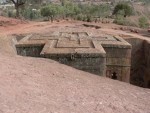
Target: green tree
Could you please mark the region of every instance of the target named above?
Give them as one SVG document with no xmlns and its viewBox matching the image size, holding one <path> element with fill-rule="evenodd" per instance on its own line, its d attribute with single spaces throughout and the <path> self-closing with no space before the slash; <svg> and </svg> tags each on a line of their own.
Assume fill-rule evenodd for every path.
<svg viewBox="0 0 150 113">
<path fill-rule="evenodd" d="M 74 14 L 74 4 L 71 2 L 67 2 L 64 4 L 65 16 L 68 17 L 72 17 Z"/>
<path fill-rule="evenodd" d="M 50 5 L 42 7 L 41 10 L 41 14 L 43 17 L 47 17 L 49 21 L 49 17 L 51 20 L 52 23 L 54 19 L 54 18 L 59 12 L 60 11 L 59 6 L 52 4 L 50 4 Z"/>
<path fill-rule="evenodd" d="M 14 4 L 16 11 L 16 18 L 19 18 L 20 14 L 19 16 L 19 8 L 25 4 L 26 0 L 9 0 Z"/>
<path fill-rule="evenodd" d="M 124 17 L 131 16 L 131 15 L 133 11 L 131 7 L 126 3 L 118 3 L 115 7 L 113 13 L 113 15 L 117 15 L 120 14 L 124 16 Z"/>
</svg>

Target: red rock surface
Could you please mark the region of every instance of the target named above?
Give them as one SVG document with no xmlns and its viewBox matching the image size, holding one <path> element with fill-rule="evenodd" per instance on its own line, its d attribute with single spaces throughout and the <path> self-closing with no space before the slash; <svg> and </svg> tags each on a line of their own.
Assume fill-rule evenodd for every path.
<svg viewBox="0 0 150 113">
<path fill-rule="evenodd" d="M 86 72 L 79 71 L 70 67 L 63 65 L 48 59 L 32 58 L 26 58 L 18 56 L 11 56 L 3 54 L 0 54 L 0 99 L 0 113 L 150 113 L 150 90 L 141 88 L 125 83 L 98 76 L 90 74 Z"/>
</svg>

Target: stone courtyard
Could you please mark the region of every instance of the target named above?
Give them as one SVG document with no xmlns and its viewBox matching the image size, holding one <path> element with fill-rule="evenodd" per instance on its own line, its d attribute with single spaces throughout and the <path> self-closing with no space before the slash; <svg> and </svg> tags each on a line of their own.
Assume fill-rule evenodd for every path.
<svg viewBox="0 0 150 113">
<path fill-rule="evenodd" d="M 110 78 L 115 79 L 126 82 L 130 82 L 130 78 L 131 56 L 131 45 L 122 38 L 118 36 L 107 35 L 105 34 L 96 35 L 86 32 L 53 32 L 53 33 L 42 35 L 36 34 L 28 35 L 25 37 L 19 40 L 16 39 L 15 47 L 18 55 L 26 56 L 39 57 L 52 59 L 57 61 L 63 64 L 85 71 L 96 74 L 102 76 L 106 76 Z"/>
</svg>

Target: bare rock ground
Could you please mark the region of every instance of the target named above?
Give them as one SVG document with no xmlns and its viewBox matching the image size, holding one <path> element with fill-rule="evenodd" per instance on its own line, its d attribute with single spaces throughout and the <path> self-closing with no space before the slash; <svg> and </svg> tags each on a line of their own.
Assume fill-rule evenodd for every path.
<svg viewBox="0 0 150 113">
<path fill-rule="evenodd" d="M 150 90 L 141 88 L 125 83 L 94 75 L 74 69 L 70 67 L 60 64 L 54 61 L 48 59 L 32 58 L 28 57 L 26 58 L 19 56 L 9 56 L 4 54 L 0 54 L 0 113 L 128 113 L 150 113 Z"/>
<path fill-rule="evenodd" d="M 108 28 L 97 30 L 89 28 L 86 29 L 82 27 L 80 22 L 76 23 L 61 22 L 61 24 L 55 23 L 42 22 L 38 23 L 31 22 L 30 24 L 20 24 L 13 26 L 4 27 L 0 27 L 1 32 L 0 33 L 1 37 L 0 38 L 0 113 L 150 113 L 150 89 L 146 89 L 134 86 L 127 83 L 121 82 L 98 76 L 69 67 L 48 59 L 44 59 L 27 57 L 16 56 L 11 46 L 11 40 L 12 36 L 8 36 L 13 34 L 28 33 L 43 33 L 53 31 L 89 31 L 95 33 L 105 32 L 108 31 Z M 120 33 L 120 31 L 109 30 L 112 33 Z"/>
</svg>

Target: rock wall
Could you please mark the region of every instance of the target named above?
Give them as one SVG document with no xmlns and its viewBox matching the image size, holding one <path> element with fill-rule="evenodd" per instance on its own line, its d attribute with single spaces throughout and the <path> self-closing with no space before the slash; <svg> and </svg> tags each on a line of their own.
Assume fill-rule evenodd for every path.
<svg viewBox="0 0 150 113">
<path fill-rule="evenodd" d="M 115 72 L 118 80 L 126 82 L 130 82 L 130 75 L 131 59 L 131 48 L 120 48 L 116 47 L 118 48 L 113 47 L 115 48 L 109 47 L 104 47 L 105 50 L 107 54 L 106 55 L 106 76 L 110 78 L 111 78 L 113 73 Z"/>
<path fill-rule="evenodd" d="M 25 47 L 21 46 L 17 46 L 16 48 L 17 52 L 18 55 L 25 56 L 38 57 L 40 57 L 40 54 L 42 50 L 44 45 L 38 45 L 34 46 L 36 45 L 32 45 L 30 46 L 23 46 Z"/>
<path fill-rule="evenodd" d="M 131 38 L 125 40 L 127 41 L 132 45 L 131 64 L 131 68 L 130 83 L 138 86 L 145 87 L 150 87 L 148 83 L 150 80 L 150 42 L 142 39 L 136 38 L 131 37 Z"/>
<path fill-rule="evenodd" d="M 89 72 L 95 74 L 103 76 L 105 75 L 106 63 L 106 58 L 104 57 L 93 57 L 93 55 L 89 55 L 85 57 L 86 56 L 82 55 L 79 57 L 78 57 L 75 55 L 67 54 L 69 55 L 51 55 L 45 54 L 47 55 L 42 55 L 42 57 L 52 59 L 59 62 L 63 64 L 65 64 L 69 66 L 73 67 L 77 69 Z"/>
<path fill-rule="evenodd" d="M 145 59 L 144 57 L 145 61 L 144 64 L 145 62 L 144 67 L 145 67 L 144 70 L 144 87 L 146 87 L 150 88 L 150 41 L 144 41 L 144 55 Z"/>
<path fill-rule="evenodd" d="M 72 67 L 95 74 L 103 76 L 105 75 L 106 63 L 106 57 L 104 53 L 104 56 L 100 57 L 99 54 L 89 54 L 83 55 L 85 54 L 77 55 L 77 56 L 73 54 L 69 53 L 71 54 L 56 54 L 52 55 L 48 54 L 42 54 L 42 55 L 40 54 L 42 50 L 44 45 L 31 45 L 27 46 L 26 45 L 22 46 L 16 46 L 17 54 L 23 56 L 40 57 L 52 59 L 59 62 L 63 64 L 65 64 Z"/>
</svg>

